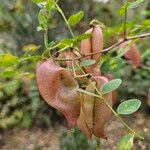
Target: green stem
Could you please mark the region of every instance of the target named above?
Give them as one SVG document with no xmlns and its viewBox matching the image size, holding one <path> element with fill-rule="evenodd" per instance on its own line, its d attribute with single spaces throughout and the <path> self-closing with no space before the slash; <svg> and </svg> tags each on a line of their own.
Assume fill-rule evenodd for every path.
<svg viewBox="0 0 150 150">
<path fill-rule="evenodd" d="M 75 37 L 75 36 L 69 24 L 65 15 L 60 7 L 56 2 L 55 4 L 59 12 L 62 16 L 71 34 L 74 39 Z"/>
<path fill-rule="evenodd" d="M 125 10 L 124 21 L 124 39 L 126 39 L 126 33 L 127 35 L 126 30 L 127 18 L 127 6 L 125 6 Z"/>
<path fill-rule="evenodd" d="M 44 41 L 45 47 L 47 50 L 49 42 L 48 41 L 48 30 L 46 30 L 44 34 Z"/>
</svg>

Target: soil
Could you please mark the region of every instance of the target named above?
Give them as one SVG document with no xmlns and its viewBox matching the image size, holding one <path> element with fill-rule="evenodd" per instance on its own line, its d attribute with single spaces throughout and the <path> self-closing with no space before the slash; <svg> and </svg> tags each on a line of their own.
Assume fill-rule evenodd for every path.
<svg viewBox="0 0 150 150">
<path fill-rule="evenodd" d="M 0 150 L 59 150 L 59 139 L 60 135 L 64 129 L 64 126 L 59 126 L 54 128 L 50 127 L 46 130 L 44 130 L 40 128 L 34 127 L 31 129 L 15 129 L 8 131 L 6 131 L 0 134 Z M 135 139 L 134 150 L 150 150 L 150 114 L 145 115 L 145 113 L 139 112 L 138 112 L 128 117 L 124 117 L 124 120 L 133 128 L 137 131 L 143 134 L 145 138 L 143 141 Z M 128 133 L 126 129 L 116 118 L 112 117 L 105 127 L 105 133 L 106 131 L 108 137 L 108 141 L 104 140 L 101 140 L 101 150 L 117 150 L 117 143 L 121 137 Z"/>
</svg>

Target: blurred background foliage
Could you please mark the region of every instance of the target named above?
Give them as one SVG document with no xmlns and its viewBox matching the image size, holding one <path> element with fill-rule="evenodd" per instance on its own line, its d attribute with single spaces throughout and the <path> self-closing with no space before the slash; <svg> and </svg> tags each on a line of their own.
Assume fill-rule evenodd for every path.
<svg viewBox="0 0 150 150">
<path fill-rule="evenodd" d="M 62 116 L 43 101 L 38 92 L 35 81 L 35 69 L 36 63 L 40 58 L 44 48 L 43 43 L 43 32 L 37 32 L 39 6 L 35 5 L 31 0 L 0 0 L 0 129 L 7 129 L 19 124 L 23 127 L 28 128 L 37 125 L 47 127 L 61 121 L 64 122 Z M 85 11 L 85 16 L 83 20 L 73 28 L 74 32 L 76 35 L 84 33 L 89 27 L 89 22 L 95 18 L 102 22 L 105 26 L 104 34 L 105 40 L 105 48 L 117 41 L 123 30 L 123 16 L 119 16 L 117 13 L 118 9 L 123 5 L 123 0 L 66 0 L 62 0 L 58 2 L 68 18 L 72 14 L 81 10 Z M 118 99 L 123 100 L 135 97 L 141 99 L 144 105 L 146 103 L 146 99 L 148 88 L 150 85 L 150 53 L 149 40 L 143 40 L 143 39 L 136 42 L 142 55 L 144 67 L 134 70 L 130 64 L 130 63 L 121 58 L 117 60 L 113 58 L 114 53 L 110 53 L 105 56 L 102 65 L 103 72 L 107 73 L 111 73 L 116 77 L 121 77 L 123 80 L 123 84 L 118 93 Z M 145 1 L 137 8 L 130 10 L 129 11 L 127 26 L 129 34 L 133 35 L 147 32 L 150 28 L 150 1 Z M 58 13 L 52 13 L 49 28 L 49 39 L 52 41 L 58 41 L 64 38 L 71 37 L 64 22 Z"/>
</svg>

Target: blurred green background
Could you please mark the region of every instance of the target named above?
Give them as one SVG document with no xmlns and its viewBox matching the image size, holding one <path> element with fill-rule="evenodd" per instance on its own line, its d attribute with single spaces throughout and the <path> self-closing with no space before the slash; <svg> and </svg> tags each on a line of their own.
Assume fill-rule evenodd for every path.
<svg viewBox="0 0 150 150">
<path fill-rule="evenodd" d="M 0 149 L 5 143 L 3 139 L 3 134 L 8 131 L 15 131 L 19 129 L 24 130 L 33 130 L 36 128 L 43 130 L 49 130 L 49 128 L 54 128 L 60 125 L 66 125 L 64 118 L 60 113 L 53 109 L 44 102 L 38 92 L 35 80 L 35 69 L 36 63 L 42 53 L 44 48 L 43 43 L 43 32 L 37 32 L 39 6 L 35 4 L 30 0 L 0 0 L 0 131 L 2 139 L 0 135 Z M 60 0 L 59 3 L 68 18 L 72 14 L 82 9 L 85 13 L 85 17 L 80 23 L 73 28 L 74 33 L 77 35 L 85 32 L 89 27 L 89 22 L 93 19 L 97 19 L 106 25 L 106 30 L 104 30 L 105 43 L 105 47 L 109 46 L 116 41 L 117 41 L 120 34 L 123 30 L 122 22 L 124 17 L 117 14 L 118 9 L 123 5 L 123 0 L 66 0 Z M 123 84 L 119 90 L 118 98 L 120 101 L 131 98 L 137 98 L 141 100 L 143 104 L 140 112 L 147 115 L 146 108 L 147 110 L 146 102 L 148 89 L 150 86 L 150 50 L 149 39 L 140 41 L 137 41 L 137 45 L 141 53 L 143 61 L 144 68 L 140 68 L 136 70 L 133 70 L 131 65 L 122 59 L 120 60 L 107 59 L 104 63 L 102 67 L 103 72 L 108 73 L 112 73 L 115 77 L 119 77 L 123 79 Z M 130 32 L 134 34 L 147 33 L 150 28 L 150 1 L 145 1 L 137 8 L 130 10 L 129 11 L 127 27 Z M 58 41 L 64 38 L 71 37 L 64 22 L 58 13 L 52 13 L 49 28 L 49 39 L 52 41 Z M 65 134 L 62 134 L 61 139 L 61 148 L 68 146 L 67 150 L 76 149 L 95 149 L 94 147 L 95 143 L 88 142 L 85 137 L 79 133 L 78 136 L 73 134 L 67 138 Z M 71 141 L 72 145 L 76 145 L 75 147 L 69 148 L 69 141 L 67 144 L 66 140 Z M 80 139 L 80 143 L 72 142 L 77 140 Z M 26 60 L 26 56 L 33 56 L 31 57 Z M 42 149 L 38 145 L 37 148 Z M 36 147 L 32 148 L 36 150 Z"/>
</svg>

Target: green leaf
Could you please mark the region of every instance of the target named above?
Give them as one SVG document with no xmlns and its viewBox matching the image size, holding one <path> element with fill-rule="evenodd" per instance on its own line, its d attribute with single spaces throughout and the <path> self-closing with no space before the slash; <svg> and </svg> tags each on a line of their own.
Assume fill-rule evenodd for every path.
<svg viewBox="0 0 150 150">
<path fill-rule="evenodd" d="M 135 8 L 139 6 L 143 1 L 144 3 L 144 0 L 136 0 L 135 2 L 131 2 L 129 5 L 129 8 Z"/>
<path fill-rule="evenodd" d="M 31 0 L 35 3 L 39 3 L 46 2 L 46 0 Z"/>
<path fill-rule="evenodd" d="M 82 11 L 79 12 L 75 14 L 70 16 L 68 20 L 69 25 L 72 26 L 73 26 L 80 22 L 81 20 L 84 16 L 84 12 Z"/>
<path fill-rule="evenodd" d="M 118 143 L 118 150 L 132 150 L 133 146 L 134 136 L 133 134 L 128 134 L 124 136 Z"/>
<path fill-rule="evenodd" d="M 12 66 L 17 64 L 19 62 L 19 58 L 16 56 L 9 54 L 1 54 L 0 57 L 0 66 L 4 66 L 4 67 L 8 66 Z"/>
<path fill-rule="evenodd" d="M 36 51 L 42 46 L 40 46 L 33 44 L 28 44 L 24 46 L 23 45 L 22 50 L 26 52 L 27 51 Z"/>
<path fill-rule="evenodd" d="M 115 90 L 121 85 L 122 81 L 121 79 L 116 79 L 112 80 L 105 84 L 102 89 L 102 94 L 105 94 Z"/>
<path fill-rule="evenodd" d="M 128 8 L 129 4 L 130 3 L 127 3 L 121 7 L 118 11 L 118 15 L 123 15 Z"/>
<path fill-rule="evenodd" d="M 48 0 L 46 4 L 46 9 L 49 11 L 53 10 L 55 6 L 55 1 L 53 0 Z"/>
<path fill-rule="evenodd" d="M 118 114 L 121 114 L 126 115 L 131 114 L 137 111 L 141 105 L 141 101 L 137 99 L 132 99 L 125 101 L 120 104 L 117 109 Z"/>
<path fill-rule="evenodd" d="M 80 62 L 80 64 L 81 67 L 84 67 L 92 65 L 95 63 L 95 60 L 89 59 L 87 59 Z"/>
<path fill-rule="evenodd" d="M 4 72 L 0 75 L 4 78 L 9 78 L 14 77 L 15 73 L 15 71 L 6 71 Z"/>
<path fill-rule="evenodd" d="M 107 60 L 105 61 L 104 61 L 101 68 L 103 72 L 107 72 L 108 74 L 108 72 L 113 74 L 117 74 L 116 75 L 119 73 L 118 70 L 122 69 L 123 65 L 124 67 L 124 60 L 122 58 L 118 58 L 114 57 L 114 58 L 109 57 L 105 59 Z"/>
<path fill-rule="evenodd" d="M 79 42 L 83 40 L 91 37 L 91 34 L 82 34 L 78 36 L 75 38 L 75 41 Z"/>
<path fill-rule="evenodd" d="M 47 13 L 49 12 L 45 9 L 41 9 L 38 16 L 39 23 L 41 28 L 46 30 L 48 27 L 49 22 L 50 18 L 50 13 Z"/>
</svg>

